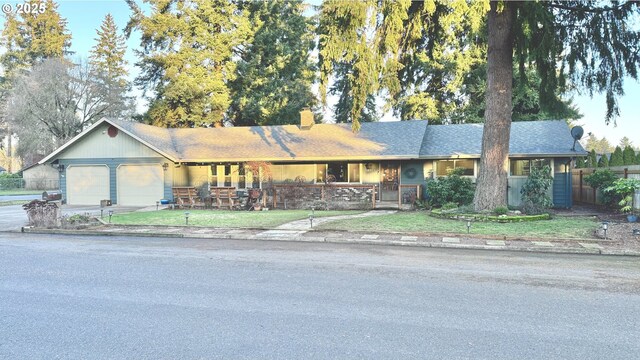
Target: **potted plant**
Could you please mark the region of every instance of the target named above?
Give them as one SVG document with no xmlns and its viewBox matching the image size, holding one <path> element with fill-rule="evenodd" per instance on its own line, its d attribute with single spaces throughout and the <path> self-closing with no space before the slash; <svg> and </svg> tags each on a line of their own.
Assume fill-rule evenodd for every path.
<svg viewBox="0 0 640 360">
<path fill-rule="evenodd" d="M 633 201 L 636 190 L 640 190 L 640 180 L 634 179 L 617 179 L 613 184 L 613 185 L 605 189 L 606 192 L 618 195 L 621 199 L 618 203 L 620 210 L 623 214 L 628 214 L 626 219 L 630 222 L 637 222 L 637 215 L 635 214 Z"/>
</svg>

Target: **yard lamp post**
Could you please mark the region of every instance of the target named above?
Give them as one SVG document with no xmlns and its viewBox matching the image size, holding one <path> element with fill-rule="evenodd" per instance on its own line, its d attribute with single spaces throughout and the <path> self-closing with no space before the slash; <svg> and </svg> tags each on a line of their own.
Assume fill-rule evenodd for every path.
<svg viewBox="0 0 640 360">
<path fill-rule="evenodd" d="M 602 224 L 603 232 L 604 232 L 604 236 L 605 240 L 607 239 L 607 235 L 608 225 L 609 225 L 608 221 L 604 221 Z"/>
<path fill-rule="evenodd" d="M 314 228 L 313 227 L 314 214 L 313 213 L 309 215 L 310 224 L 310 228 Z"/>
<path fill-rule="evenodd" d="M 191 213 L 187 212 L 186 212 L 184 213 L 185 217 L 185 224 L 188 225 L 189 214 Z"/>
<path fill-rule="evenodd" d="M 469 220 L 467 220 L 466 224 L 467 230 L 468 235 L 470 232 L 471 225 L 471 221 Z"/>
<path fill-rule="evenodd" d="M 103 218 L 103 214 L 104 210 L 103 208 L 100 209 L 101 213 L 100 218 L 102 219 Z"/>
<path fill-rule="evenodd" d="M 111 223 L 111 219 L 113 214 L 113 210 L 109 210 L 108 213 L 109 219 L 109 223 Z"/>
</svg>

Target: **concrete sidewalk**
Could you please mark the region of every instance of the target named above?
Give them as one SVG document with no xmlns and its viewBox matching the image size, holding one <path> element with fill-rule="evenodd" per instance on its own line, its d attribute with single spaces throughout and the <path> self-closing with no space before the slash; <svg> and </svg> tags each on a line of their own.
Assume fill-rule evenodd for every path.
<svg viewBox="0 0 640 360">
<path fill-rule="evenodd" d="M 77 235 L 90 235 L 185 238 L 220 239 L 280 241 L 389 245 L 402 246 L 471 249 L 557 253 L 617 255 L 640 256 L 640 242 L 636 238 L 633 245 L 624 242 L 600 239 L 533 239 L 501 238 L 463 234 L 455 235 L 420 234 L 344 232 L 340 231 L 324 231 L 293 229 L 273 229 L 269 230 L 249 229 L 231 229 L 161 226 L 124 226 L 107 224 L 80 230 L 42 229 L 25 228 L 24 232 Z"/>
</svg>

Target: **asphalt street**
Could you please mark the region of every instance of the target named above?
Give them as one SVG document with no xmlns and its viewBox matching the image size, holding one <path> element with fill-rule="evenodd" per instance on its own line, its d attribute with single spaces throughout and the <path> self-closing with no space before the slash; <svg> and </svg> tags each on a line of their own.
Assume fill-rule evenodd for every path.
<svg viewBox="0 0 640 360">
<path fill-rule="evenodd" d="M 43 195 L 39 194 L 33 195 L 34 194 L 30 195 L 0 195 L 0 202 L 9 201 L 22 201 L 22 200 L 26 201 L 30 201 L 36 199 L 41 199 Z"/>
<path fill-rule="evenodd" d="M 213 240 L 98 237 L 70 237 L 28 234 L 0 233 L 0 359 L 170 358 L 253 359 L 630 359 L 640 354 L 640 267 L 637 258 L 411 248 L 407 247 Z"/>
</svg>

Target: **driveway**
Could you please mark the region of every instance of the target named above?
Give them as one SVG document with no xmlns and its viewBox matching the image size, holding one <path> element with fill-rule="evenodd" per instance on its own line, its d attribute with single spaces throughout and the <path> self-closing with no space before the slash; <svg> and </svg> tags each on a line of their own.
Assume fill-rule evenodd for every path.
<svg viewBox="0 0 640 360">
<path fill-rule="evenodd" d="M 21 205 L 15 205 L 11 206 L 0 206 L 0 231 L 13 231 L 18 230 L 23 226 L 27 225 L 28 220 L 26 214 Z M 78 206 L 62 205 L 62 215 L 84 214 L 88 214 L 92 216 L 100 216 L 100 206 Z M 111 206 L 113 207 L 104 208 L 104 214 L 107 214 L 108 210 L 112 210 L 115 213 L 134 212 L 142 208 L 140 207 Z"/>
</svg>

